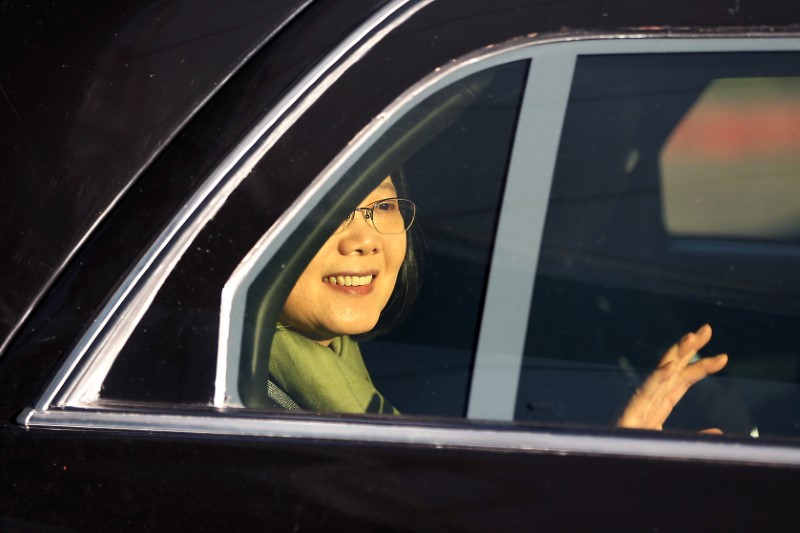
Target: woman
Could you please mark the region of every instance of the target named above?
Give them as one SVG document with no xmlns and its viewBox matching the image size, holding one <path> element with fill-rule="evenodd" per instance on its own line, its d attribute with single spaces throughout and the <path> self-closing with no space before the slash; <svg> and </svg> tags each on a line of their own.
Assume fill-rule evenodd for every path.
<svg viewBox="0 0 800 533">
<path fill-rule="evenodd" d="M 322 411 L 356 413 L 399 413 L 374 387 L 355 341 L 350 337 L 374 331 L 386 306 L 407 309 L 413 294 L 416 270 L 413 249 L 405 234 L 413 222 L 414 208 L 411 202 L 397 198 L 397 190 L 391 178 L 386 178 L 348 217 L 316 254 L 298 280 L 284 305 L 270 355 L 270 397 L 284 407 Z M 660 430 L 671 411 L 692 384 L 723 368 L 728 361 L 725 354 L 692 362 L 696 354 L 711 339 L 711 328 L 706 324 L 694 333 L 689 333 L 667 351 L 654 371 L 633 396 L 618 423 L 622 427 Z"/>
<path fill-rule="evenodd" d="M 415 291 L 412 286 L 415 274 L 413 249 L 409 247 L 406 232 L 413 222 L 414 212 L 413 202 L 397 198 L 397 190 L 391 178 L 386 178 L 349 216 L 321 248 L 298 279 L 284 306 L 270 353 L 269 370 L 271 378 L 269 395 L 283 407 L 294 407 L 289 400 L 304 409 L 335 412 L 374 413 L 398 413 L 373 386 L 356 342 L 349 337 L 373 331 L 391 298 L 393 307 L 405 308 Z M 395 291 L 399 277 L 401 291 Z"/>
</svg>

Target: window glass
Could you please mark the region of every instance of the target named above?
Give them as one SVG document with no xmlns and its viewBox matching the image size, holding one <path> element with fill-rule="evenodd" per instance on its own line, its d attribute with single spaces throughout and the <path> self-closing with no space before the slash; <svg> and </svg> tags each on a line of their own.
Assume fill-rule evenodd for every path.
<svg viewBox="0 0 800 533">
<path fill-rule="evenodd" d="M 798 81 L 800 57 L 791 53 L 654 54 L 578 57 L 558 155 L 535 282 L 515 416 L 516 420 L 608 426 L 614 423 L 634 391 L 673 342 L 708 322 L 714 333 L 701 355 L 729 353 L 726 369 L 692 387 L 664 427 L 694 431 L 714 427 L 734 436 L 797 435 L 800 431 L 800 335 L 796 326 L 800 311 L 798 271 L 800 258 L 797 236 L 800 205 L 793 201 L 799 181 Z"/>
<path fill-rule="evenodd" d="M 416 203 L 416 218 L 406 234 L 409 250 L 413 247 L 421 283 L 418 291 L 398 305 L 400 280 L 383 313 L 375 331 L 352 330 L 350 337 L 357 341 L 364 362 L 356 361 L 360 378 L 337 364 L 321 372 L 322 363 L 306 367 L 310 357 L 294 357 L 302 350 L 315 350 L 320 361 L 340 347 L 337 340 L 321 352 L 307 340 L 308 332 L 298 335 L 302 325 L 288 323 L 276 333 L 276 321 L 303 321 L 284 307 L 285 292 L 277 295 L 257 287 L 269 287 L 270 265 L 255 280 L 247 295 L 238 386 L 243 405 L 253 407 L 288 406 L 320 411 L 365 412 L 463 416 L 496 223 L 527 66 L 524 61 L 480 72 L 450 85 L 423 101 L 383 134 L 365 154 L 348 168 L 334 195 L 340 206 L 331 208 L 317 207 L 309 218 L 325 229 L 320 238 L 309 242 L 304 229 L 286 245 L 289 254 L 316 252 L 329 237 L 325 246 L 334 249 L 327 257 L 326 270 L 317 272 L 315 279 L 353 269 L 368 268 L 372 261 L 352 258 L 352 253 L 341 251 L 350 230 L 368 227 L 362 210 L 341 233 L 330 235 L 353 208 L 368 206 L 385 195 L 406 197 Z M 341 398 L 366 386 L 368 399 L 357 398 L 358 406 Z M 396 191 L 371 193 L 389 175 Z M 306 307 L 326 305 L 316 299 L 326 297 L 312 290 L 303 296 L 314 301 Z M 404 320 L 396 319 L 390 310 L 405 306 Z M 383 235 L 381 255 L 386 255 L 391 236 Z M 368 285 L 380 287 L 383 270 Z M 339 362 L 353 350 L 340 349 Z M 351 203 L 341 203 L 340 196 L 348 193 Z M 269 382 L 270 402 L 263 394 Z M 376 404 L 370 400 L 377 391 L 380 396 Z M 341 307 L 350 305 L 348 300 L 340 300 Z M 409 265 L 408 254 L 402 268 Z M 282 261 L 280 253 L 273 263 Z"/>
<path fill-rule="evenodd" d="M 373 207 L 374 211 L 358 211 L 351 222 L 354 227 L 381 227 L 381 207 L 362 201 L 389 175 L 396 188 L 384 196 L 409 198 L 416 204 L 416 218 L 406 237 L 414 242 L 421 286 L 405 320 L 389 320 L 379 336 L 368 330 L 351 335 L 360 346 L 365 368 L 374 387 L 401 413 L 463 416 L 493 240 L 528 62 L 521 61 L 485 70 L 447 84 L 409 110 L 371 144 L 362 155 L 344 166 L 334 187 L 298 211 L 299 224 L 276 254 L 253 272 L 232 305 L 243 312 L 220 315 L 223 286 L 231 283 L 231 272 L 239 272 L 263 250 L 258 243 L 270 226 L 263 223 L 273 189 L 280 187 L 265 178 L 271 176 L 258 165 L 246 182 L 251 189 L 256 181 L 265 181 L 243 201 L 237 227 L 216 227 L 206 233 L 213 246 L 193 246 L 159 292 L 110 369 L 100 392 L 100 402 L 216 403 L 227 371 L 232 377 L 224 394 L 224 405 L 254 408 L 282 408 L 297 402 L 281 401 L 280 392 L 269 396 L 270 360 L 276 325 L 293 284 L 314 255 L 355 207 Z M 230 353 L 220 352 L 220 327 L 235 337 Z M 218 256 L 205 251 L 230 241 L 225 254 Z M 353 412 L 349 409 L 303 405 L 310 410 Z M 361 412 L 393 412 L 364 405 Z"/>
</svg>

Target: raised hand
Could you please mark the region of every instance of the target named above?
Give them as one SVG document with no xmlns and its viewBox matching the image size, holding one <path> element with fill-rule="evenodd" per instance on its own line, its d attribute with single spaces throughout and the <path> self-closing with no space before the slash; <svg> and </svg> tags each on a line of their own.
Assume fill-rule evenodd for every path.
<svg viewBox="0 0 800 533">
<path fill-rule="evenodd" d="M 673 409 L 692 385 L 709 375 L 718 372 L 724 368 L 729 359 L 725 353 L 691 362 L 699 350 L 708 343 L 712 335 L 711 327 L 706 324 L 693 333 L 689 333 L 682 338 L 665 353 L 658 366 L 635 392 L 617 423 L 618 427 L 660 430 Z M 717 429 L 704 430 L 710 433 L 722 433 Z"/>
</svg>

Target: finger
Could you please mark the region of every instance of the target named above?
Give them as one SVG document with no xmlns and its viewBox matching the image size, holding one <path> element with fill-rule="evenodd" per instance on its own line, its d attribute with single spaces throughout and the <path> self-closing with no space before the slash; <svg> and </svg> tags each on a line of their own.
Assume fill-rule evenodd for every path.
<svg viewBox="0 0 800 533">
<path fill-rule="evenodd" d="M 681 376 L 682 380 L 689 382 L 689 387 L 709 375 L 718 372 L 724 368 L 728 362 L 728 358 L 727 354 L 720 354 L 713 357 L 703 358 L 688 366 L 684 369 Z"/>
<path fill-rule="evenodd" d="M 697 351 L 707 344 L 711 337 L 711 327 L 707 324 L 702 326 L 695 332 L 691 332 L 686 334 L 676 343 L 672 345 L 662 357 L 658 366 L 662 367 L 672 361 L 682 363 L 684 367 L 688 363 Z"/>
<path fill-rule="evenodd" d="M 727 354 L 719 354 L 712 357 L 703 358 L 695 364 L 701 364 L 705 370 L 707 375 L 714 374 L 722 370 L 727 364 L 729 359 Z"/>
<path fill-rule="evenodd" d="M 660 396 L 665 399 L 670 410 L 681 400 L 688 390 L 692 386 L 709 375 L 718 372 L 724 368 L 729 360 L 727 354 L 720 354 L 714 357 L 704 358 L 683 368 L 678 371 L 678 364 L 671 362 L 662 367 L 655 370 L 640 386 L 636 391 L 636 395 L 639 399 L 651 402 Z"/>
<path fill-rule="evenodd" d="M 697 352 L 705 346 L 710 341 L 712 334 L 711 326 L 707 324 L 700 327 L 696 332 L 687 334 L 679 341 L 678 348 L 678 364 L 682 367 L 688 365 Z"/>
<path fill-rule="evenodd" d="M 673 344 L 664 354 L 657 365 L 657 369 L 664 368 L 671 363 L 677 362 L 679 358 L 679 346 L 680 342 Z"/>
<path fill-rule="evenodd" d="M 692 386 L 709 375 L 718 372 L 727 364 L 728 360 L 727 354 L 720 354 L 716 356 L 702 359 L 688 366 L 682 370 L 680 374 L 671 384 L 671 388 L 667 393 L 669 400 L 673 406 L 679 402 L 688 390 Z"/>
</svg>

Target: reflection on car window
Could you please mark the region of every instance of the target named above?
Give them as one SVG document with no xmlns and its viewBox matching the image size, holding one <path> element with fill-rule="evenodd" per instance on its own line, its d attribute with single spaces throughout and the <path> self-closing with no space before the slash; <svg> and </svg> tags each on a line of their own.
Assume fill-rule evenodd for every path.
<svg viewBox="0 0 800 533">
<path fill-rule="evenodd" d="M 791 240 L 800 239 L 800 218 L 796 200 L 800 195 L 800 77 L 760 77 L 756 78 L 728 78 L 712 81 L 675 129 L 665 147 L 661 157 L 664 218 L 667 231 L 676 236 L 724 237 Z"/>
<path fill-rule="evenodd" d="M 535 283 L 515 419 L 589 425 L 612 425 L 626 401 L 662 353 L 681 335 L 709 322 L 715 335 L 702 354 L 730 353 L 730 360 L 723 373 L 694 386 L 676 409 L 666 427 L 696 431 L 713 426 L 733 435 L 791 435 L 800 433 L 800 335 L 797 329 L 800 252 L 797 232 L 800 208 L 793 200 L 799 177 L 798 56 L 790 53 L 728 53 L 588 56 L 578 58 L 561 140 Z"/>
</svg>

